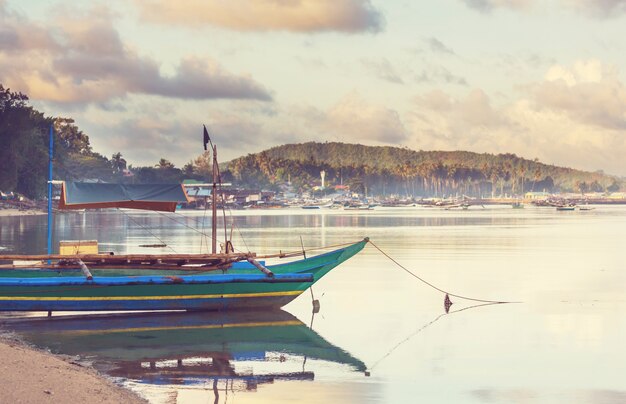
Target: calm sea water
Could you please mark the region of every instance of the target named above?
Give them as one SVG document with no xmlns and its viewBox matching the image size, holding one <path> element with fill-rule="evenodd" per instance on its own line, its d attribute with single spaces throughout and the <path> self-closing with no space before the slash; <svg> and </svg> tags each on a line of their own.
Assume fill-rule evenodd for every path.
<svg viewBox="0 0 626 404">
<path fill-rule="evenodd" d="M 300 236 L 306 249 L 358 240 L 366 236 L 405 267 L 439 287 L 453 293 L 481 299 L 523 302 L 473 307 L 477 303 L 452 297 L 451 314 L 444 314 L 444 296 L 404 272 L 372 246 L 339 267 L 314 286 L 314 296 L 321 301 L 321 311 L 312 317 L 310 293 L 304 294 L 283 309 L 301 321 L 299 332 L 313 327 L 295 340 L 280 340 L 280 327 L 267 330 L 241 328 L 232 336 L 207 333 L 179 335 L 174 327 L 161 327 L 158 336 L 142 325 L 131 337 L 116 333 L 73 330 L 71 347 L 60 343 L 54 332 L 22 331 L 25 338 L 60 353 L 77 355 L 155 403 L 196 402 L 400 403 L 409 402 L 451 403 L 626 403 L 626 322 L 625 263 L 626 207 L 598 206 L 592 211 L 559 212 L 547 208 L 473 207 L 465 212 L 423 208 L 378 208 L 372 211 L 291 210 L 235 212 L 227 218 L 236 248 L 264 253 L 300 249 Z M 190 227 L 203 228 L 204 212 L 185 212 L 181 215 L 113 212 L 60 215 L 56 219 L 55 245 L 61 239 L 98 239 L 102 249 L 119 252 L 157 252 L 139 245 L 166 242 L 169 246 L 159 252 L 205 252 L 207 242 Z M 0 250 L 28 253 L 44 253 L 46 217 L 0 218 Z M 257 344 L 248 340 L 258 332 Z M 119 372 L 121 361 L 127 373 Z"/>
</svg>

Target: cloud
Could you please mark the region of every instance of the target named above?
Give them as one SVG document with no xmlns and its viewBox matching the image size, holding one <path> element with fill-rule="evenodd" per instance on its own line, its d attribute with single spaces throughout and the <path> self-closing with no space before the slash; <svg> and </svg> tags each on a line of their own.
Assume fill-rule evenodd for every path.
<svg viewBox="0 0 626 404">
<path fill-rule="evenodd" d="M 464 86 L 468 84 L 465 78 L 460 76 L 456 76 L 444 67 L 442 66 L 433 66 L 424 69 L 415 77 L 415 81 L 419 83 L 439 83 L 454 84 Z"/>
<path fill-rule="evenodd" d="M 95 9 L 83 17 L 61 17 L 55 20 L 55 26 L 44 26 L 30 21 L 25 17 L 10 13 L 0 4 L 0 42 L 7 45 L 0 48 L 0 69 L 3 73 L 4 84 L 17 88 L 35 99 L 64 103 L 103 102 L 130 94 L 146 94 L 185 99 L 246 99 L 271 100 L 270 93 L 250 77 L 227 72 L 215 62 L 207 59 L 189 58 L 181 60 L 174 73 L 168 76 L 161 73 L 159 63 L 151 58 L 142 56 L 135 50 L 124 44 L 108 13 Z"/>
<path fill-rule="evenodd" d="M 39 49 L 48 49 L 51 51 L 57 50 L 58 46 L 54 40 L 51 32 L 43 26 L 29 21 L 8 9 L 6 1 L 0 0 L 0 51 L 6 54 L 11 54 L 17 51 Z"/>
<path fill-rule="evenodd" d="M 616 18 L 626 13 L 626 2 L 623 0 L 560 0 L 560 5 L 576 10 L 583 14 L 598 18 Z M 528 10 L 537 0 L 460 0 L 469 7 L 484 13 L 490 13 L 496 9 L 503 8 L 514 10 Z"/>
<path fill-rule="evenodd" d="M 600 61 L 594 60 L 576 62 L 572 67 L 566 67 L 559 65 L 552 66 L 548 71 L 544 81 L 531 86 L 532 98 L 536 109 L 548 109 L 557 113 L 567 114 L 569 118 L 580 123 L 608 129 L 626 130 L 626 87 L 619 79 L 618 71 L 615 67 L 603 65 Z"/>
<path fill-rule="evenodd" d="M 495 128 L 508 125 L 508 123 L 501 113 L 495 110 L 491 105 L 489 98 L 486 93 L 479 89 L 473 89 L 465 98 L 459 99 L 454 99 L 439 89 L 425 94 L 416 98 L 416 104 L 420 107 L 439 115 L 451 124 L 457 125 L 469 131 L 474 128 Z"/>
<path fill-rule="evenodd" d="M 364 59 L 361 61 L 363 65 L 377 77 L 381 79 L 392 83 L 399 84 L 403 84 L 404 82 L 391 64 L 386 58 L 383 58 L 378 60 L 368 59 Z"/>
<path fill-rule="evenodd" d="M 534 0 L 460 0 L 464 3 L 469 7 L 484 13 L 488 13 L 498 8 L 506 8 L 514 10 L 521 10 L 529 8 Z"/>
<path fill-rule="evenodd" d="M 361 143 L 371 141 L 386 144 L 399 144 L 407 139 L 407 132 L 397 111 L 381 106 L 369 103 L 355 92 L 345 97 L 325 112 L 318 112 L 312 115 L 309 123 L 321 133 L 325 133 L 336 140 L 347 142 Z"/>
<path fill-rule="evenodd" d="M 563 0 L 565 4 L 570 6 L 586 14 L 588 14 L 594 17 L 606 18 L 611 17 L 615 18 L 626 13 L 626 2 L 623 0 Z"/>
<path fill-rule="evenodd" d="M 436 38 L 434 37 L 433 37 L 425 39 L 426 42 L 434 53 L 453 55 L 455 55 L 455 53 L 452 49 L 448 47 L 442 42 Z"/>
<path fill-rule="evenodd" d="M 153 165 L 161 158 L 166 158 L 181 167 L 202 153 L 202 126 L 199 122 L 205 122 L 213 140 L 217 144 L 221 162 L 243 154 L 241 145 L 246 144 L 246 152 L 264 149 L 272 141 L 271 134 L 264 128 L 258 115 L 262 113 L 259 109 L 233 113 L 231 108 L 212 108 L 210 112 L 196 110 L 184 113 L 176 112 L 175 101 L 164 100 L 160 102 L 146 99 L 140 100 L 133 99 L 129 111 L 121 115 L 114 112 L 91 111 L 80 117 L 78 121 L 80 125 L 90 137 L 94 149 L 103 154 L 109 156 L 120 150 L 129 163 L 135 165 Z"/>
<path fill-rule="evenodd" d="M 203 26 L 210 25 L 240 31 L 272 31 L 317 32 L 335 31 L 352 33 L 361 32 L 377 32 L 381 30 L 384 22 L 382 14 L 367 0 L 233 0 L 229 1 L 217 0 L 194 0 L 178 3 L 165 0 L 135 1 L 142 18 L 150 22 L 188 26 Z"/>
<path fill-rule="evenodd" d="M 626 152 L 626 90 L 616 69 L 596 61 L 580 61 L 569 67 L 555 65 L 547 70 L 544 79 L 521 88 L 516 98 L 512 97 L 497 105 L 486 92 L 480 89 L 474 89 L 462 96 L 455 96 L 440 90 L 423 93 L 417 96 L 412 109 L 402 116 L 410 140 L 407 144 L 416 149 L 467 150 L 478 152 L 502 153 L 513 152 L 527 158 L 538 158 L 544 162 L 593 171 L 601 169 L 613 174 L 626 175 L 622 157 Z"/>
</svg>

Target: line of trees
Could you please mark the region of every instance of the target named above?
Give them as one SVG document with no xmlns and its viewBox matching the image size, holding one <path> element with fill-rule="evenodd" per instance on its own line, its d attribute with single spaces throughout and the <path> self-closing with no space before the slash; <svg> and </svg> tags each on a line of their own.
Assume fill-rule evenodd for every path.
<svg viewBox="0 0 626 404">
<path fill-rule="evenodd" d="M 509 154 L 492 155 L 467 152 L 436 152 L 412 151 L 405 148 L 377 147 L 336 143 L 310 143 L 280 146 L 260 153 L 247 155 L 229 162 L 228 173 L 234 181 L 249 184 L 261 184 L 270 187 L 289 181 L 298 188 L 305 189 L 315 184 L 321 170 L 325 171 L 328 182 L 334 184 L 349 184 L 353 190 L 371 194 L 401 194 L 409 196 L 431 196 L 464 195 L 473 196 L 520 195 L 529 191 L 569 191 L 573 192 L 606 191 L 618 191 L 622 183 L 618 179 L 598 172 L 592 173 L 544 164 Z"/>
<path fill-rule="evenodd" d="M 0 84 L 0 192 L 16 192 L 31 198 L 40 198 L 45 196 L 48 165 L 49 131 L 51 124 L 54 129 L 54 179 L 67 180 L 88 180 L 147 183 L 172 182 L 180 182 L 185 178 L 200 178 L 191 162 L 182 170 L 177 168 L 169 161 L 162 159 L 153 166 L 132 168 L 123 157 L 121 152 L 114 153 L 110 159 L 94 151 L 86 134 L 77 127 L 73 119 L 60 117 L 48 117 L 30 106 L 26 94 L 14 92 Z"/>
</svg>

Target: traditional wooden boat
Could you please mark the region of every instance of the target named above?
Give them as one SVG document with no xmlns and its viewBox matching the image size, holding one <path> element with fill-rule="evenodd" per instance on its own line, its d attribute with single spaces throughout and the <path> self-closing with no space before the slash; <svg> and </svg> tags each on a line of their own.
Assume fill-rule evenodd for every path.
<svg viewBox="0 0 626 404">
<path fill-rule="evenodd" d="M 122 377 L 149 384 L 206 384 L 217 380 L 239 382 L 243 389 L 248 390 L 255 385 L 276 380 L 313 380 L 313 372 L 303 370 L 296 373 L 287 361 L 312 359 L 345 365 L 353 371 L 363 372 L 366 368 L 364 363 L 342 349 L 332 344 L 291 314 L 281 310 L 262 311 L 235 311 L 217 314 L 201 313 L 144 313 L 83 316 L 58 316 L 51 318 L 12 318 L 4 321 L 3 328 L 15 333 L 29 343 L 56 353 L 87 358 L 97 368 L 114 377 Z M 242 371 L 238 361 L 249 363 L 263 362 L 262 369 Z"/>
<path fill-rule="evenodd" d="M 14 262 L 0 266 L 0 311 L 60 311 L 171 310 L 220 310 L 259 307 L 281 307 L 297 297 L 331 270 L 357 253 L 364 247 L 368 239 L 339 246 L 335 250 L 309 258 L 303 251 L 262 256 L 248 252 L 235 252 L 226 230 L 221 254 L 216 252 L 217 237 L 216 212 L 219 179 L 216 148 L 212 144 L 213 156 L 213 168 L 211 254 L 137 254 L 119 255 L 94 252 L 84 253 L 79 245 L 70 254 L 51 254 L 51 208 L 49 203 L 48 255 L 0 255 L 0 260 Z M 79 183 L 63 183 L 59 209 L 121 208 L 173 212 L 177 204 L 188 199 L 181 184 L 167 185 L 142 184 L 136 185 Z M 266 267 L 259 259 L 288 258 L 304 254 L 304 259 Z M 208 136 L 205 128 L 205 149 Z"/>
<path fill-rule="evenodd" d="M 297 297 L 334 268 L 360 251 L 369 240 L 364 240 L 327 253 L 288 263 L 264 267 L 268 273 L 262 273 L 252 265 L 210 265 L 216 260 L 222 261 L 243 260 L 247 255 L 231 254 L 187 256 L 157 255 L 149 257 L 165 264 L 176 262 L 210 262 L 208 267 L 199 266 L 187 269 L 180 265 L 176 274 L 110 276 L 112 275 L 68 276 L 68 269 L 62 269 L 58 261 L 67 260 L 67 256 L 32 256 L 28 258 L 57 259 L 57 264 L 47 267 L 30 269 L 16 267 L 1 271 L 0 284 L 0 311 L 57 311 L 170 310 L 218 310 L 265 307 L 282 307 Z M 93 263 L 100 260 L 96 274 L 119 270 L 148 272 L 155 269 L 165 271 L 159 263 L 115 268 L 107 269 L 107 263 L 134 258 L 131 256 L 96 255 L 75 255 L 79 261 Z M 0 259 L 14 259 L 21 256 L 5 256 Z"/>
</svg>

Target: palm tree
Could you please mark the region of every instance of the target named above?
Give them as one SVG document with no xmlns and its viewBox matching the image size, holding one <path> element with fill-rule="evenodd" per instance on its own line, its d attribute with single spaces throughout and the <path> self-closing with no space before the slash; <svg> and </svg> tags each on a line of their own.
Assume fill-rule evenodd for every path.
<svg viewBox="0 0 626 404">
<path fill-rule="evenodd" d="M 155 166 L 156 168 L 161 169 L 168 169 L 176 167 L 174 165 L 174 164 L 167 160 L 163 158 L 161 158 L 157 164 Z"/>
<path fill-rule="evenodd" d="M 121 152 L 116 152 L 118 153 L 113 154 L 110 161 L 111 161 L 111 165 L 115 173 L 117 173 L 127 168 L 127 164 L 126 160 L 122 158 L 122 156 Z"/>
</svg>

